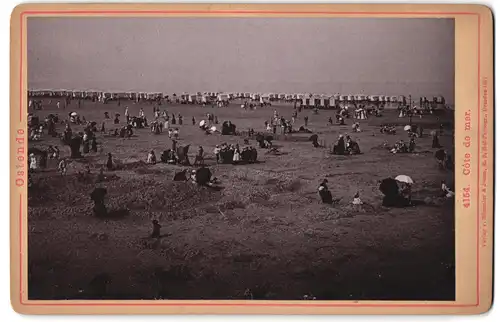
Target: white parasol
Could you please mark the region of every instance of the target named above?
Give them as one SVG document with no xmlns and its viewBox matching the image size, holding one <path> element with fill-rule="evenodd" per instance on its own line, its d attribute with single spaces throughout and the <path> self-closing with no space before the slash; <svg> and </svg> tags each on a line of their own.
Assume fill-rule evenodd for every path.
<svg viewBox="0 0 500 322">
<path fill-rule="evenodd" d="M 75 117 L 78 115 L 76 112 L 72 112 L 70 115 L 70 116 Z"/>
<path fill-rule="evenodd" d="M 410 125 L 406 125 L 404 128 L 404 131 L 410 131 L 411 130 L 411 126 Z"/>
<path fill-rule="evenodd" d="M 206 121 L 205 120 L 201 120 L 203 121 L 200 121 L 199 126 L 202 127 L 205 125 Z"/>
<path fill-rule="evenodd" d="M 210 129 L 211 132 L 216 132 L 217 130 L 218 129 L 214 126 L 213 125 Z"/>
<path fill-rule="evenodd" d="M 410 184 L 410 185 L 414 183 L 414 182 L 409 176 L 405 175 L 399 175 L 394 179 L 397 181 L 404 183 Z"/>
</svg>

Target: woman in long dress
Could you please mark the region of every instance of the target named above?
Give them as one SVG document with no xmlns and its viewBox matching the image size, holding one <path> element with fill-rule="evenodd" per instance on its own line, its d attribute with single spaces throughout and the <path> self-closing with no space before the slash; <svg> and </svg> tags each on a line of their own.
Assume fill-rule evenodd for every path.
<svg viewBox="0 0 500 322">
<path fill-rule="evenodd" d="M 236 164 L 240 161 L 241 157 L 239 147 L 236 147 L 234 151 L 233 158 L 233 163 Z"/>
<path fill-rule="evenodd" d="M 36 171 L 35 170 L 38 168 L 36 156 L 32 153 L 30 155 L 30 170 Z"/>
</svg>

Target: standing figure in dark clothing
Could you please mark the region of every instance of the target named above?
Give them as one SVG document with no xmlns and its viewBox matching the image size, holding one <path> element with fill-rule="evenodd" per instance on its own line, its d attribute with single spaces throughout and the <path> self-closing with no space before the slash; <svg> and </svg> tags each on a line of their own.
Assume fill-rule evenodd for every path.
<svg viewBox="0 0 500 322">
<path fill-rule="evenodd" d="M 113 166 L 112 155 L 111 153 L 108 153 L 108 157 L 107 161 L 106 166 L 108 170 L 113 170 Z"/>
<path fill-rule="evenodd" d="M 415 144 L 415 140 L 413 137 L 410 139 L 409 146 L 409 150 L 407 150 L 411 153 L 413 153 L 415 149 L 416 143 Z"/>
<path fill-rule="evenodd" d="M 93 152 L 97 152 L 97 142 L 95 137 L 92 137 L 91 142 L 91 151 Z"/>
<path fill-rule="evenodd" d="M 432 134 L 433 137 L 432 142 L 432 148 L 441 148 L 441 145 L 440 145 L 437 133 L 434 131 Z"/>
<path fill-rule="evenodd" d="M 82 142 L 82 138 L 78 135 L 71 139 L 69 144 L 71 152 L 71 158 L 79 158 L 81 157 L 80 148 Z"/>
<path fill-rule="evenodd" d="M 47 151 L 43 151 L 41 155 L 40 156 L 39 166 L 41 169 L 45 169 L 47 165 L 48 153 Z"/>
<path fill-rule="evenodd" d="M 344 155 L 345 153 L 345 142 L 343 136 L 344 135 L 340 135 L 336 145 L 334 147 L 334 154 L 340 155 Z"/>
<path fill-rule="evenodd" d="M 92 192 L 90 196 L 92 201 L 94 202 L 94 206 L 93 208 L 94 214 L 98 217 L 103 217 L 107 215 L 107 210 L 104 203 L 104 199 L 106 194 L 107 194 L 107 190 L 104 188 L 95 188 Z"/>
<path fill-rule="evenodd" d="M 153 230 L 151 236 L 151 238 L 159 238 L 160 236 L 160 232 L 161 226 L 158 222 L 158 220 L 153 220 L 152 222 L 153 226 Z"/>
<path fill-rule="evenodd" d="M 51 119 L 49 119 L 48 124 L 48 134 L 54 136 L 56 134 L 54 121 Z"/>
<path fill-rule="evenodd" d="M 203 165 L 204 163 L 204 157 L 203 159 L 204 150 L 202 146 L 199 146 L 198 153 L 195 158 L 194 165 Z"/>
<path fill-rule="evenodd" d="M 177 149 L 177 140 L 174 140 L 173 138 L 172 143 L 172 152 L 175 153 L 176 153 Z"/>
<path fill-rule="evenodd" d="M 332 204 L 333 202 L 332 194 L 331 193 L 328 188 L 326 184 L 328 181 L 327 179 L 323 179 L 322 183 L 319 185 L 318 190 L 322 203 L 328 204 Z"/>
<path fill-rule="evenodd" d="M 309 126 L 308 125 L 308 116 L 305 116 L 304 119 L 305 127 Z"/>
</svg>

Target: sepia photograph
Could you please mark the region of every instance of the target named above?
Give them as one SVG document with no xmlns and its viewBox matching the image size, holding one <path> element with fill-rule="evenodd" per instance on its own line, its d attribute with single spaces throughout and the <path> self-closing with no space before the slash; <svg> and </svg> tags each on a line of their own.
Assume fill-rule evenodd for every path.
<svg viewBox="0 0 500 322">
<path fill-rule="evenodd" d="M 26 17 L 27 84 L 26 103 L 28 119 L 27 187 L 27 300 L 312 300 L 455 301 L 455 22 L 454 18 L 322 17 L 70 17 Z"/>
</svg>

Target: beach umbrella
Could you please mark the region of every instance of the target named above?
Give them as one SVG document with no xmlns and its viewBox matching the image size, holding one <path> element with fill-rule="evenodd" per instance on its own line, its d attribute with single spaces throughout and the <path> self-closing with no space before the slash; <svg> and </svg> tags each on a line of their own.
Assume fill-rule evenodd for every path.
<svg viewBox="0 0 500 322">
<path fill-rule="evenodd" d="M 404 131 L 410 131 L 411 130 L 411 126 L 410 125 L 406 125 L 404 128 Z"/>
<path fill-rule="evenodd" d="M 205 125 L 206 121 L 205 120 L 201 120 L 203 121 L 200 121 L 199 126 L 202 127 Z"/>
<path fill-rule="evenodd" d="M 409 176 L 405 175 L 398 175 L 395 179 L 395 180 L 400 182 L 409 184 L 413 184 L 414 182 Z"/>
<path fill-rule="evenodd" d="M 76 112 L 72 112 L 71 111 L 70 116 L 75 117 L 78 115 Z"/>
</svg>

